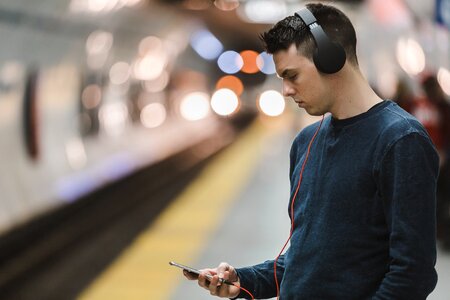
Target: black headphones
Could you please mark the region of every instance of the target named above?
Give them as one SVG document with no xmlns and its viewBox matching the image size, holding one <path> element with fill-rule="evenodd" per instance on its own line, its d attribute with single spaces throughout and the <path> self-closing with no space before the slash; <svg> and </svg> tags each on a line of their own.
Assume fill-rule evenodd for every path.
<svg viewBox="0 0 450 300">
<path fill-rule="evenodd" d="M 328 74 L 332 74 L 338 72 L 344 66 L 346 59 L 346 54 L 344 48 L 339 43 L 331 41 L 317 21 L 312 12 L 305 7 L 294 14 L 301 19 L 309 29 L 316 44 L 316 48 L 313 55 L 313 60 L 317 69 L 322 72 Z"/>
</svg>

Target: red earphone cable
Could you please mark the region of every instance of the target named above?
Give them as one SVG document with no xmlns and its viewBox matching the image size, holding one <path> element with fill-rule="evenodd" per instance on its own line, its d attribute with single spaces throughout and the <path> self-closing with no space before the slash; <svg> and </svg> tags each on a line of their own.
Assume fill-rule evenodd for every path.
<svg viewBox="0 0 450 300">
<path fill-rule="evenodd" d="M 312 138 L 311 139 L 307 149 L 307 153 L 300 172 L 299 179 L 296 190 L 292 199 L 291 208 L 290 206 L 291 218 L 291 225 L 290 232 L 289 236 L 287 240 L 274 262 L 274 275 L 277 291 L 277 299 L 279 299 L 279 285 L 276 272 L 277 264 L 277 262 L 279 258 L 283 252 L 286 247 L 292 236 L 293 231 L 294 227 L 294 205 L 296 198 L 298 192 L 301 185 L 301 182 L 303 177 L 303 173 L 307 160 L 308 160 L 312 144 L 316 137 L 320 129 L 324 119 L 324 116 L 322 116 L 322 119 Z"/>
<path fill-rule="evenodd" d="M 250 292 L 246 289 L 242 287 L 235 284 L 233 285 L 239 288 L 245 292 L 250 295 L 251 299 L 253 300 L 255 299 L 252 293 Z"/>
</svg>

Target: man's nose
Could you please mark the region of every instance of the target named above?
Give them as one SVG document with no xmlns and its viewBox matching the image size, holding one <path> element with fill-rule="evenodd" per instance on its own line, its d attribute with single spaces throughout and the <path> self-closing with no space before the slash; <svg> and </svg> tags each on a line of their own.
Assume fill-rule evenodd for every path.
<svg viewBox="0 0 450 300">
<path fill-rule="evenodd" d="M 294 95 L 295 93 L 295 91 L 290 84 L 288 84 L 284 79 L 283 81 L 282 90 L 284 98 L 285 97 L 289 97 Z"/>
</svg>

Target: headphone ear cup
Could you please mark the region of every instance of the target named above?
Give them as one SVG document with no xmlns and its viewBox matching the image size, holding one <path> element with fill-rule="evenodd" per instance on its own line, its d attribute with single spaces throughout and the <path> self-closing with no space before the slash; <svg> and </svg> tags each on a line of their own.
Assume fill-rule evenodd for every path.
<svg viewBox="0 0 450 300">
<path fill-rule="evenodd" d="M 326 43 L 322 43 L 318 46 L 314 52 L 313 56 L 313 60 L 318 70 L 324 73 L 328 74 L 332 74 L 337 72 L 342 69 L 345 63 L 346 59 L 346 55 L 345 51 L 341 45 L 337 43 L 333 42 L 328 42 Z"/>
</svg>

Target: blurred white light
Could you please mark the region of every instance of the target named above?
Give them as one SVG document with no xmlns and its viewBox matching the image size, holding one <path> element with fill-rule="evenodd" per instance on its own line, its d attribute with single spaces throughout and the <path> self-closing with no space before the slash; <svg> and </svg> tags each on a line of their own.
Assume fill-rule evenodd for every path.
<svg viewBox="0 0 450 300">
<path fill-rule="evenodd" d="M 93 31 L 88 37 L 86 43 L 86 50 L 87 54 L 92 55 L 101 54 L 107 52 L 111 49 L 113 42 L 113 36 L 111 33 L 103 31 Z"/>
<path fill-rule="evenodd" d="M 169 80 L 169 75 L 167 71 L 163 71 L 161 75 L 157 78 L 152 80 L 148 80 L 143 82 L 143 87 L 144 85 L 145 90 L 151 93 L 159 92 L 163 90 L 167 87 Z"/>
<path fill-rule="evenodd" d="M 239 72 L 243 66 L 244 63 L 242 58 L 239 53 L 238 53 L 234 51 L 226 51 L 219 56 L 218 61 L 218 65 L 220 69 L 224 72 L 228 74 L 233 74 Z"/>
<path fill-rule="evenodd" d="M 397 59 L 400 65 L 404 71 L 411 75 L 416 75 L 423 71 L 425 67 L 425 56 L 424 52 L 422 48 L 418 42 L 411 38 L 406 39 L 400 38 L 397 44 L 397 49 L 396 53 Z"/>
<path fill-rule="evenodd" d="M 269 90 L 262 93 L 259 99 L 259 104 L 258 102 L 259 107 L 263 113 L 269 116 L 278 116 L 282 114 L 285 108 L 285 100 L 283 96 L 278 92 L 274 90 Z"/>
<path fill-rule="evenodd" d="M 163 47 L 163 43 L 160 38 L 159 38 L 155 36 L 149 36 L 143 39 L 142 39 L 140 43 L 139 44 L 139 53 L 141 56 L 145 56 L 148 52 L 152 52 L 161 51 Z"/>
<path fill-rule="evenodd" d="M 86 43 L 87 63 L 90 68 L 95 69 L 99 69 L 103 67 L 106 62 L 110 50 L 113 44 L 113 36 L 111 33 L 103 31 L 93 31 L 88 37 Z"/>
<path fill-rule="evenodd" d="M 447 69 L 442 67 L 440 68 L 439 69 L 437 75 L 437 79 L 442 89 L 446 94 L 450 96 L 450 71 Z"/>
<path fill-rule="evenodd" d="M 81 96 L 84 107 L 88 109 L 92 109 L 98 106 L 100 103 L 102 96 L 102 91 L 100 86 L 96 84 L 92 84 L 87 86 L 83 89 L 82 96 Z"/>
<path fill-rule="evenodd" d="M 87 7 L 89 11 L 96 12 L 100 12 L 106 8 L 108 4 L 109 1 L 107 0 L 88 0 Z"/>
<path fill-rule="evenodd" d="M 87 157 L 85 149 L 83 142 L 80 138 L 76 137 L 74 137 L 67 142 L 65 146 L 66 154 L 68 162 L 72 169 L 77 170 L 81 169 L 86 165 L 87 161 Z"/>
<path fill-rule="evenodd" d="M 163 72 L 167 64 L 168 57 L 162 52 L 153 52 L 148 54 L 142 58 L 138 59 L 135 64 L 133 69 L 135 77 L 140 80 L 153 80 L 159 77 Z"/>
<path fill-rule="evenodd" d="M 123 103 L 117 102 L 118 103 L 113 103 L 102 106 L 99 112 L 99 118 L 104 129 L 107 134 L 111 136 L 116 136 L 120 135 L 124 131 L 126 123 L 128 119 L 128 110 L 127 106 Z"/>
<path fill-rule="evenodd" d="M 70 0 L 69 11 L 74 12 L 102 13 L 108 13 L 106 12 L 116 11 L 126 6 L 133 6 L 142 1 L 140 0 Z"/>
<path fill-rule="evenodd" d="M 111 84 L 112 83 L 116 85 L 120 85 L 126 83 L 128 80 L 130 76 L 130 66 L 128 63 L 124 62 L 116 62 L 111 68 L 109 74 Z"/>
<path fill-rule="evenodd" d="M 115 9 L 118 3 L 118 0 L 88 0 L 87 5 L 87 10 L 96 13 L 103 12 L 107 12 L 112 10 Z"/>
<path fill-rule="evenodd" d="M 166 114 L 167 116 L 166 110 L 163 104 L 159 103 L 150 103 L 143 108 L 141 112 L 140 117 L 142 124 L 147 128 L 155 128 L 163 124 L 166 119 Z"/>
<path fill-rule="evenodd" d="M 275 74 L 276 70 L 275 69 L 274 61 L 273 60 L 273 56 L 266 53 L 267 52 L 263 52 L 258 55 L 256 62 L 259 69 L 259 70 L 265 74 L 269 75 L 271 74 Z"/>
<path fill-rule="evenodd" d="M 383 68 L 378 72 L 377 77 L 377 84 L 379 91 L 383 96 L 387 98 L 391 98 L 395 96 L 396 88 L 397 90 L 397 79 L 396 72 L 394 72 L 391 68 L 387 67 L 388 68 Z"/>
<path fill-rule="evenodd" d="M 122 5 L 130 7 L 135 6 L 142 2 L 142 0 L 120 0 L 119 2 L 123 3 L 122 4 Z"/>
<path fill-rule="evenodd" d="M 215 113 L 224 116 L 230 115 L 236 111 L 239 105 L 239 100 L 236 94 L 232 90 L 228 89 L 218 89 L 213 95 L 211 99 L 211 106 Z"/>
<path fill-rule="evenodd" d="M 104 8 L 104 12 L 107 12 L 118 9 L 123 6 L 119 3 L 119 0 L 108 0 L 107 3 Z"/>
<path fill-rule="evenodd" d="M 250 22 L 259 23 L 269 24 L 274 23 L 279 20 L 286 16 L 287 12 L 287 8 L 284 1 L 274 0 L 261 0 L 259 1 L 250 1 L 246 2 L 244 8 L 243 13 L 245 13 L 245 19 Z"/>
<path fill-rule="evenodd" d="M 219 40 L 209 31 L 202 29 L 204 30 L 199 30 L 192 34 L 191 39 L 191 44 L 192 48 L 196 51 L 198 55 L 205 59 L 210 60 L 216 59 L 220 55 L 223 50 L 223 46 Z"/>
<path fill-rule="evenodd" d="M 205 118 L 209 114 L 210 110 L 209 97 L 206 93 L 200 92 L 195 92 L 187 95 L 183 98 L 180 104 L 180 111 L 183 118 L 190 121 L 194 121 L 199 120 Z"/>
</svg>

